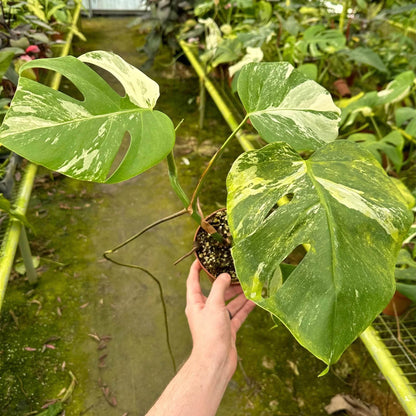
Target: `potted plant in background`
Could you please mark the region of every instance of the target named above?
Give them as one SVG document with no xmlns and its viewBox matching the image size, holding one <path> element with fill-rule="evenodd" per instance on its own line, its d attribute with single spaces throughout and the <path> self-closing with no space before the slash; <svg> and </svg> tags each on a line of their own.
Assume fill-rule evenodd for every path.
<svg viewBox="0 0 416 416">
<path fill-rule="evenodd" d="M 237 275 L 247 297 L 282 321 L 300 343 L 329 366 L 336 361 L 355 338 L 366 328 L 389 301 L 395 290 L 394 273 L 396 258 L 413 218 L 405 188 L 397 185 L 386 173 L 371 153 L 358 144 L 337 138 L 340 112 L 326 90 L 297 71 L 288 63 L 252 63 L 241 68 L 237 89 L 246 111 L 246 117 L 224 142 L 203 173 L 190 199 L 179 184 L 172 150 L 175 136 L 173 124 L 166 114 L 153 110 L 160 91 L 156 83 L 113 53 L 96 51 L 80 56 L 41 60 L 27 63 L 21 70 L 37 67 L 57 71 L 74 83 L 85 99 L 80 101 L 21 76 L 15 96 L 0 131 L 0 142 L 29 160 L 77 179 L 108 183 L 124 181 L 167 159 L 172 187 L 184 205 L 184 210 L 177 214 L 189 213 L 215 240 L 228 244 L 215 227 L 201 218 L 197 201 L 211 168 L 238 131 L 249 120 L 267 144 L 260 149 L 243 153 L 233 163 L 227 178 L 227 213 L 232 241 L 231 251 Z M 121 98 L 88 64 L 107 70 L 123 84 L 126 95 Z M 297 266 L 281 266 L 286 257 L 302 244 L 308 252 Z M 130 134 L 130 146 L 118 166 L 112 166 L 126 131 Z"/>
</svg>

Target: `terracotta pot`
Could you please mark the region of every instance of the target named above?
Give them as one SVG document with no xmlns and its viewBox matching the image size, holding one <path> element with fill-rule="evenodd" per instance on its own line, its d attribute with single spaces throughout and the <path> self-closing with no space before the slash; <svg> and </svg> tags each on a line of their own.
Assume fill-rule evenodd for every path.
<svg viewBox="0 0 416 416">
<path fill-rule="evenodd" d="M 196 259 L 198 260 L 201 266 L 201 267 L 207 275 L 211 282 L 214 282 L 217 276 L 215 276 L 207 270 L 206 266 L 205 266 L 201 260 L 198 255 L 198 248 L 195 252 Z M 226 209 L 224 208 L 216 211 L 215 211 L 206 217 L 205 218 L 204 220 L 209 223 L 212 218 L 219 212 L 226 211 Z M 197 245 L 197 237 L 199 233 L 204 232 L 205 232 L 200 225 L 195 232 L 194 240 L 194 244 Z M 231 284 L 239 284 L 238 280 L 232 280 Z"/>
<path fill-rule="evenodd" d="M 341 97 L 346 97 L 351 96 L 351 92 L 348 85 L 346 80 L 344 79 L 337 79 L 333 84 L 337 91 Z"/>
<path fill-rule="evenodd" d="M 393 297 L 389 303 L 385 308 L 383 311 L 383 314 L 391 316 L 395 316 L 395 315 L 399 316 L 406 312 L 410 305 L 411 305 L 412 301 L 404 295 L 397 291 L 396 291 Z"/>
</svg>

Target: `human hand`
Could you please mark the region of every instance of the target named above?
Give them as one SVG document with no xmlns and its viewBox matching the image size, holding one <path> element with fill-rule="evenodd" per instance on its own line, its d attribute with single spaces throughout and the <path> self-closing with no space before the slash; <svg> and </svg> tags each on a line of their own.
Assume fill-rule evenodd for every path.
<svg viewBox="0 0 416 416">
<path fill-rule="evenodd" d="M 196 359 L 210 362 L 224 370 L 229 380 L 235 371 L 237 365 L 236 334 L 248 315 L 254 308 L 255 304 L 246 298 L 240 285 L 230 286 L 232 280 L 228 274 L 220 274 L 213 284 L 208 299 L 201 291 L 199 274 L 201 269 L 199 262 L 195 261 L 191 267 L 187 282 L 187 305 L 185 310 L 193 341 L 193 348 L 191 356 L 196 357 Z"/>
</svg>

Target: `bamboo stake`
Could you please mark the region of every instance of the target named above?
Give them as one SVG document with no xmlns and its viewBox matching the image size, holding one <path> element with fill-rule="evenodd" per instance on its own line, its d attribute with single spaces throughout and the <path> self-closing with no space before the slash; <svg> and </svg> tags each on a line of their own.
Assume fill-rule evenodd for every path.
<svg viewBox="0 0 416 416">
<path fill-rule="evenodd" d="M 185 41 L 181 40 L 179 43 L 184 52 L 197 74 L 204 83 L 206 89 L 217 106 L 225 120 L 231 129 L 233 131 L 237 129 L 240 123 L 236 120 L 234 116 L 213 84 L 206 75 L 201 65 L 189 46 Z M 245 135 L 240 132 L 238 132 L 236 136 L 240 143 L 240 144 L 245 151 L 254 150 L 255 148 L 251 142 Z"/>
<path fill-rule="evenodd" d="M 9 276 L 11 271 L 15 255 L 19 242 L 22 229 L 22 225 L 20 221 L 10 218 L 0 251 L 0 311 L 2 305 L 6 290 Z M 31 193 L 37 170 L 37 166 L 33 164 L 29 163 L 26 168 L 18 193 L 15 203 L 16 209 L 19 214 L 25 215 L 29 202 Z M 72 25 L 66 39 L 66 43 L 62 51 L 60 56 L 65 56 L 68 54 L 72 41 L 74 33 L 73 32 L 79 18 L 80 12 L 82 5 L 80 0 L 77 0 L 73 15 Z M 58 89 L 61 79 L 61 75 L 56 73 L 53 78 L 50 85 L 52 89 Z"/>
</svg>

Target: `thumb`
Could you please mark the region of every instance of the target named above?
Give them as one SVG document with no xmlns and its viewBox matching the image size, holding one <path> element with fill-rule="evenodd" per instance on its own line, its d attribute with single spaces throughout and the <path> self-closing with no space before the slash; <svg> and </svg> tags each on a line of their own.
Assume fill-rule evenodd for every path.
<svg viewBox="0 0 416 416">
<path fill-rule="evenodd" d="M 212 286 L 212 288 L 207 300 L 207 303 L 223 305 L 225 304 L 225 291 L 229 288 L 231 281 L 231 276 L 227 273 L 222 273 L 217 277 Z"/>
</svg>

